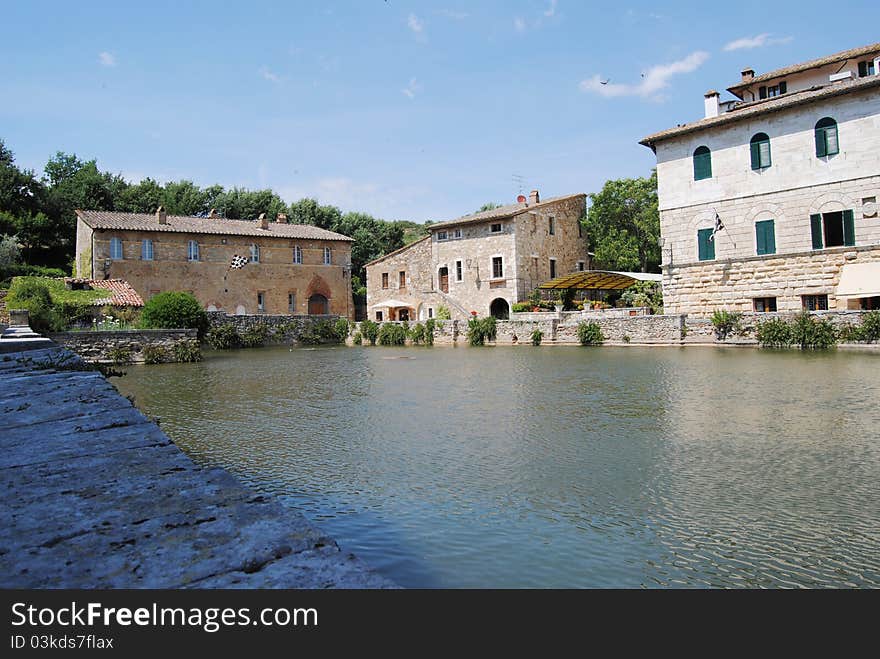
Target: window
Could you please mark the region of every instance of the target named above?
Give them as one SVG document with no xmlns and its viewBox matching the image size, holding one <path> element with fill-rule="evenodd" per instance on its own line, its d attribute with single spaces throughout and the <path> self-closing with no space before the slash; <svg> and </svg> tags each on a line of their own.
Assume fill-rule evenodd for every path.
<svg viewBox="0 0 880 659">
<path fill-rule="evenodd" d="M 143 239 L 142 242 L 141 256 L 142 260 L 149 261 L 155 260 L 154 259 L 153 241 L 149 239 Z"/>
<path fill-rule="evenodd" d="M 123 249 L 122 240 L 119 238 L 111 238 L 110 243 L 110 258 L 114 260 L 119 260 L 123 259 Z"/>
<path fill-rule="evenodd" d="M 383 312 L 381 311 L 376 311 L 375 316 L 377 321 L 383 321 Z"/>
<path fill-rule="evenodd" d="M 494 223 L 496 224 L 491 224 L 490 229 L 491 233 L 500 233 L 502 230 L 502 224 L 500 223 Z"/>
<path fill-rule="evenodd" d="M 775 221 L 771 220 L 760 221 L 755 223 L 756 237 L 756 251 L 757 255 L 776 254 L 775 241 Z"/>
<path fill-rule="evenodd" d="M 252 263 L 260 263 L 260 249 L 258 245 L 252 244 L 250 248 L 251 254 L 251 259 L 250 259 Z"/>
<path fill-rule="evenodd" d="M 712 228 L 698 230 L 698 258 L 700 261 L 715 260 L 715 249 L 714 240 L 712 236 L 713 230 Z"/>
<path fill-rule="evenodd" d="M 443 241 L 447 240 L 448 236 L 447 232 L 445 231 L 438 231 L 437 234 L 437 240 L 439 241 Z"/>
<path fill-rule="evenodd" d="M 771 153 L 769 137 L 764 133 L 758 133 L 751 138 L 750 146 L 751 152 L 751 168 L 754 170 L 759 170 L 771 167 Z"/>
<path fill-rule="evenodd" d="M 460 229 L 454 229 L 453 234 L 453 238 L 454 238 L 458 239 L 462 237 L 462 230 Z"/>
<path fill-rule="evenodd" d="M 582 272 L 585 270 L 585 262 L 583 261 L 578 261 L 577 264 L 577 271 Z"/>
<path fill-rule="evenodd" d="M 406 289 L 406 272 L 404 271 L 400 271 L 399 274 L 399 289 Z"/>
<path fill-rule="evenodd" d="M 555 235 L 555 218 L 551 216 L 551 217 L 548 218 L 548 229 L 549 235 Z"/>
<path fill-rule="evenodd" d="M 810 311 L 828 310 L 828 298 L 827 293 L 823 295 L 802 295 L 802 301 L 803 309 Z"/>
<path fill-rule="evenodd" d="M 330 265 L 332 262 L 332 255 L 331 248 L 325 247 L 323 251 L 323 265 Z"/>
<path fill-rule="evenodd" d="M 550 260 L 549 258 L 550 279 L 555 279 L 556 277 L 556 259 L 551 258 Z"/>
<path fill-rule="evenodd" d="M 386 272 L 381 274 L 382 289 L 388 289 L 389 287 L 389 273 Z"/>
<path fill-rule="evenodd" d="M 302 249 L 299 245 L 293 246 L 293 264 L 303 264 L 303 253 Z"/>
<path fill-rule="evenodd" d="M 493 278 L 498 279 L 503 277 L 503 257 L 497 256 L 492 258 L 492 266 Z"/>
<path fill-rule="evenodd" d="M 863 61 L 858 63 L 858 77 L 865 77 L 875 75 L 875 66 L 874 61 Z"/>
<path fill-rule="evenodd" d="M 763 298 L 754 298 L 754 310 L 759 313 L 770 312 L 776 312 L 777 310 L 776 297 L 767 297 Z"/>
<path fill-rule="evenodd" d="M 296 310 L 296 293 L 288 293 L 288 311 L 290 314 L 294 314 Z"/>
<path fill-rule="evenodd" d="M 693 157 L 694 181 L 712 178 L 711 153 L 708 147 L 704 146 L 699 146 L 694 152 Z"/>
<path fill-rule="evenodd" d="M 819 157 L 834 155 L 839 153 L 838 132 L 837 123 L 833 118 L 825 117 L 817 122 L 815 126 L 815 136 L 816 156 Z"/>
<path fill-rule="evenodd" d="M 257 303 L 258 311 L 263 312 L 265 311 L 265 292 L 257 292 Z"/>
<path fill-rule="evenodd" d="M 200 257 L 199 250 L 199 245 L 197 241 L 191 240 L 188 243 L 188 257 L 187 257 L 189 261 L 199 261 Z"/>
<path fill-rule="evenodd" d="M 463 272 L 462 261 L 459 260 L 455 262 L 456 281 L 459 282 L 463 281 Z"/>
<path fill-rule="evenodd" d="M 854 215 L 852 210 L 840 211 L 810 215 L 812 244 L 812 249 L 823 249 L 823 247 L 850 246 L 855 246 L 854 223 Z"/>
<path fill-rule="evenodd" d="M 429 307 L 428 310 L 428 318 L 433 318 L 434 316 L 434 309 L 431 307 Z"/>
<path fill-rule="evenodd" d="M 759 87 L 759 98 L 762 99 L 775 97 L 787 93 L 787 85 L 786 81 L 781 81 L 776 85 Z"/>
</svg>

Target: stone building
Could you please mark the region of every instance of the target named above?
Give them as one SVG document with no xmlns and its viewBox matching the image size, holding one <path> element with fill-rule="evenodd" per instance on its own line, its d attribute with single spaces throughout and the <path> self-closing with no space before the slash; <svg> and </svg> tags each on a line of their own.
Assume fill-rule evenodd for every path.
<svg viewBox="0 0 880 659">
<path fill-rule="evenodd" d="M 756 76 L 752 69 L 742 70 L 740 81 L 727 89 L 736 99 L 725 101 L 713 90 L 704 95 L 705 118 L 651 135 L 640 142 L 656 152 L 660 208 L 664 307 L 667 313 L 711 314 L 713 310 L 772 311 L 878 308 L 880 302 L 880 220 L 877 203 L 880 182 L 880 42 Z"/>
<path fill-rule="evenodd" d="M 429 236 L 367 264 L 367 300 L 368 318 L 375 320 L 422 320 L 435 317 L 440 306 L 448 308 L 453 319 L 469 318 L 473 310 L 480 316 L 492 315 L 506 319 L 513 303 L 524 299 L 543 282 L 573 271 L 587 269 L 589 265 L 586 242 L 579 221 L 585 212 L 586 194 L 575 194 L 541 201 L 538 191 L 533 191 L 528 200 L 429 226 Z"/>
<path fill-rule="evenodd" d="M 75 264 L 78 277 L 93 279 L 119 278 L 128 281 L 145 301 L 160 291 L 189 291 L 210 311 L 221 310 L 231 314 L 333 314 L 351 318 L 353 311 L 350 283 L 352 238 L 313 226 L 287 224 L 283 216 L 275 223 L 263 217 L 256 221 L 231 220 L 213 217 L 202 218 L 167 215 L 161 207 L 155 215 L 97 211 L 78 211 Z M 246 258 L 248 262 L 241 267 L 232 267 L 235 256 Z"/>
</svg>

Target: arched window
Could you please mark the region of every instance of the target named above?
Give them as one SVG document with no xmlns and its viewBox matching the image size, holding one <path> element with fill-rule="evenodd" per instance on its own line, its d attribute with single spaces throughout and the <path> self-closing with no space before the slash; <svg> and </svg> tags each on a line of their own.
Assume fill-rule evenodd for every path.
<svg viewBox="0 0 880 659">
<path fill-rule="evenodd" d="M 833 155 L 839 153 L 838 134 L 838 129 L 836 121 L 832 118 L 826 117 L 819 120 L 815 126 L 815 136 L 816 156 L 821 157 Z"/>
<path fill-rule="evenodd" d="M 711 154 L 710 149 L 705 146 L 700 146 L 694 151 L 693 158 L 694 180 L 700 180 L 712 177 Z"/>
<path fill-rule="evenodd" d="M 188 243 L 188 261 L 199 261 L 199 245 L 197 241 L 191 240 Z"/>
<path fill-rule="evenodd" d="M 766 133 L 758 133 L 753 136 L 750 143 L 751 153 L 751 168 L 754 170 L 759 170 L 771 167 L 771 155 L 770 140 Z"/>
</svg>

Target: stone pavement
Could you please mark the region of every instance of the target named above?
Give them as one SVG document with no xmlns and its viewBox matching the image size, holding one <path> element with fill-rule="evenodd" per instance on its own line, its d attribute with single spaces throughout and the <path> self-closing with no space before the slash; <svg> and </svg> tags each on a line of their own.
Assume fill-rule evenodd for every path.
<svg viewBox="0 0 880 659">
<path fill-rule="evenodd" d="M 145 417 L 98 372 L 82 370 L 77 357 L 61 348 L 0 355 L 0 583 L 2 588 L 389 588 L 395 585 L 340 548 L 299 513 L 245 487 L 225 470 L 195 465 L 153 422 Z"/>
</svg>

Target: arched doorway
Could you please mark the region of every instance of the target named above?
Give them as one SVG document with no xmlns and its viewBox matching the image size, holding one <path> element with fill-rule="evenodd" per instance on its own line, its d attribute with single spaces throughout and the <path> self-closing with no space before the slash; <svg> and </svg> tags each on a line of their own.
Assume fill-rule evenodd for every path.
<svg viewBox="0 0 880 659">
<path fill-rule="evenodd" d="M 309 297 L 308 306 L 308 315 L 325 315 L 329 313 L 329 301 L 324 295 L 317 293 Z"/>
<path fill-rule="evenodd" d="M 502 298 L 497 298 L 490 303 L 490 315 L 499 320 L 508 320 L 510 308 L 508 302 Z"/>
</svg>

